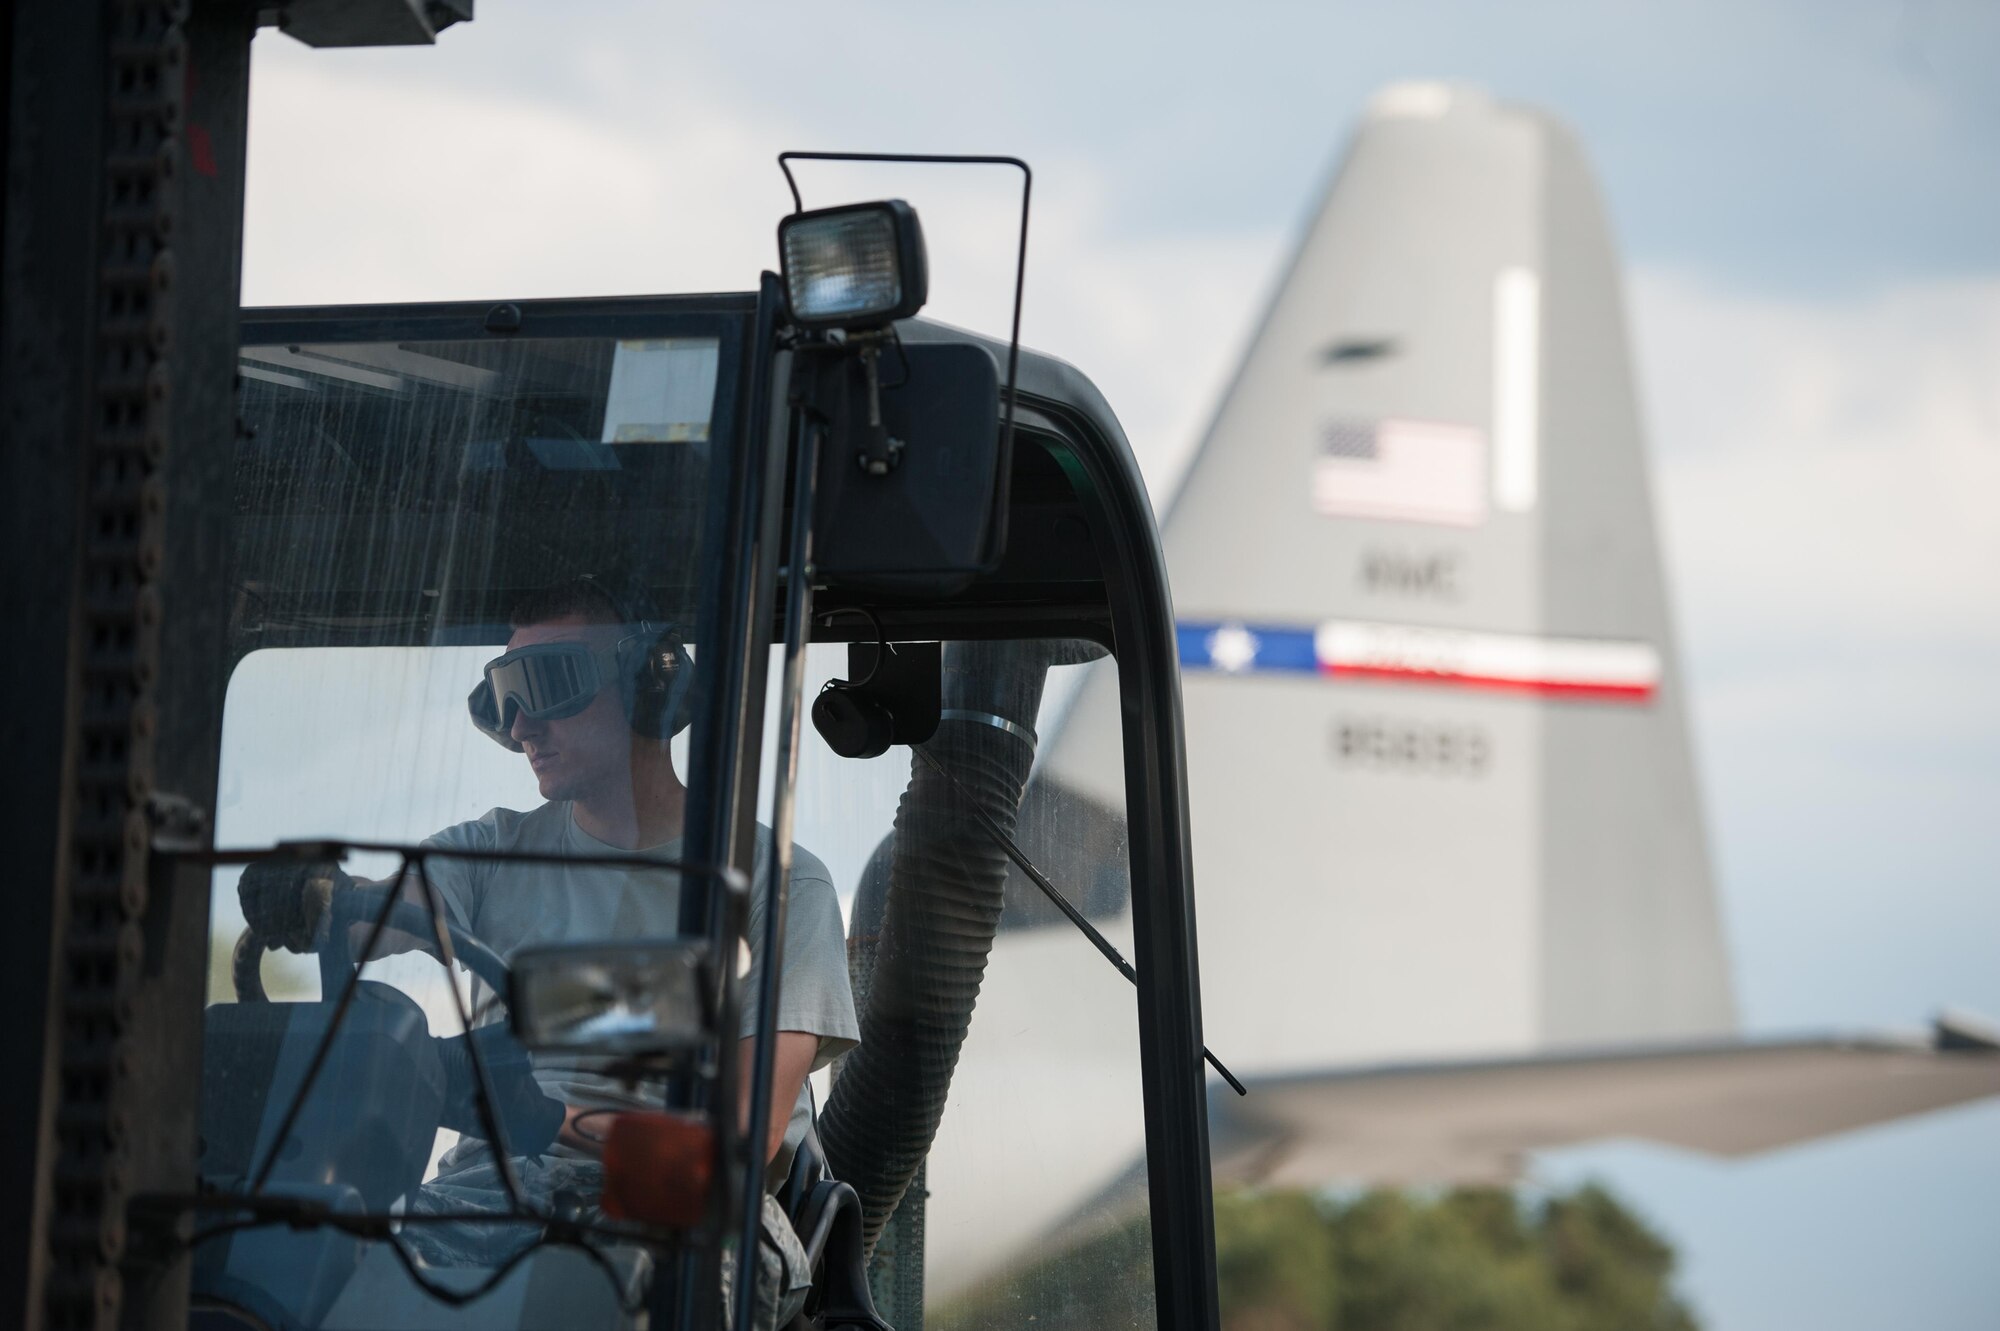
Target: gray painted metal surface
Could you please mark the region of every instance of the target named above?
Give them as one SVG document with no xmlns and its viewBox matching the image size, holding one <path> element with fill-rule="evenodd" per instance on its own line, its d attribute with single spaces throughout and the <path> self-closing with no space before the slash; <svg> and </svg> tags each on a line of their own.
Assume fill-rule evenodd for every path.
<svg viewBox="0 0 2000 1331">
<path fill-rule="evenodd" d="M 1875 1036 L 1660 1046 L 1536 1058 L 1378 1067 L 1268 1081 L 1243 1101 L 1217 1087 L 1210 1098 L 1217 1179 L 1270 1186 L 1314 1186 L 1332 1177 L 1398 1185 L 1435 1181 L 1506 1183 L 1517 1177 L 1529 1152 L 1596 1138 L 1638 1137 L 1724 1157 L 1744 1156 L 2000 1093 L 2000 1056 L 1992 1048 L 1948 1050 L 1938 1041 Z"/>
</svg>

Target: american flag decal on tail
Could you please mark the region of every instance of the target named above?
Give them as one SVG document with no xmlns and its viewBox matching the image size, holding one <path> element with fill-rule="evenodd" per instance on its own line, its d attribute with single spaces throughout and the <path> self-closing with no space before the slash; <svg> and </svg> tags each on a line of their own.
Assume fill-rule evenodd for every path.
<svg viewBox="0 0 2000 1331">
<path fill-rule="evenodd" d="M 1405 419 L 1361 420 L 1344 419 L 1327 422 L 1321 428 L 1312 488 L 1314 508 L 1326 515 L 1475 526 L 1487 516 L 1487 440 L 1483 431 L 1471 426 Z"/>
</svg>

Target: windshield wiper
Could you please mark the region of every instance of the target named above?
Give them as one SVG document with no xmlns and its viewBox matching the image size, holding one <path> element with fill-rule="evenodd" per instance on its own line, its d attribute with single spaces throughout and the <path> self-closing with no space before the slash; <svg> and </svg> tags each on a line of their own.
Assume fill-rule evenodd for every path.
<svg viewBox="0 0 2000 1331">
<path fill-rule="evenodd" d="M 913 750 L 947 781 L 985 832 L 1006 855 L 1095 946 L 1104 957 L 1134 986 L 1138 987 L 1138 977 L 1135 969 L 1104 936 L 1030 860 L 1005 830 L 990 816 L 939 760 L 920 745 L 912 745 Z M 1247 1089 L 1204 1044 L 1203 1057 L 1239 1096 L 1247 1096 Z"/>
</svg>

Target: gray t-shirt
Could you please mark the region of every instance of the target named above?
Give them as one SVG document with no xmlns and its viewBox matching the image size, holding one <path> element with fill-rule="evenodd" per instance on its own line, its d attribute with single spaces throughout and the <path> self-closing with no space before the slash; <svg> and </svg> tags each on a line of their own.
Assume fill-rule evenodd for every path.
<svg viewBox="0 0 2000 1331">
<path fill-rule="evenodd" d="M 452 921 L 508 959 L 521 948 L 543 944 L 674 936 L 678 931 L 680 874 L 612 866 L 493 863 L 451 858 L 448 854 L 429 857 L 426 865 Z M 822 862 L 794 845 L 788 897 L 777 1029 L 807 1032 L 820 1038 L 813 1068 L 824 1067 L 859 1042 L 859 1030 L 847 973 L 843 927 L 836 892 Z M 678 859 L 679 839 L 638 852 L 622 850 L 589 835 L 576 825 L 571 803 L 546 803 L 525 813 L 500 808 L 441 831 L 423 842 L 430 850 L 516 851 L 588 859 L 604 857 Z M 601 1071 L 601 1060 L 537 1054 L 534 1073 L 549 1095 L 585 1107 L 657 1108 L 662 1102 L 659 1084 L 628 1085 Z M 759 826 L 749 911 L 752 964 L 738 991 L 744 996 L 743 1036 L 754 1032 L 772 835 Z M 809 1122 L 811 1102 L 809 1085 L 796 1102 L 774 1173 L 780 1180 Z"/>
</svg>

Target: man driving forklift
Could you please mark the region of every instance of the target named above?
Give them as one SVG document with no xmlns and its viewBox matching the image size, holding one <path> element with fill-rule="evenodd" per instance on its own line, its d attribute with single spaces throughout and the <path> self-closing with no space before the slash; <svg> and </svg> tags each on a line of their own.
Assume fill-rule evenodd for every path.
<svg viewBox="0 0 2000 1331">
<path fill-rule="evenodd" d="M 428 837 L 423 867 L 450 921 L 508 959 L 524 947 L 571 941 L 672 936 L 678 929 L 679 875 L 586 862 L 633 855 L 672 861 L 680 851 L 686 795 L 668 743 L 689 722 L 693 665 L 678 633 L 629 582 L 584 575 L 531 592 L 513 606 L 507 651 L 487 664 L 468 701 L 473 723 L 487 736 L 527 758 L 545 802 L 527 811 L 499 808 Z M 859 1039 L 837 894 L 820 859 L 793 848 L 765 1155 L 773 1182 L 782 1182 L 813 1115 L 808 1076 L 855 1046 Z M 614 1074 L 602 1058 L 545 1054 L 533 1059 L 531 1088 L 561 1107 L 561 1124 L 548 1151 L 512 1161 L 523 1194 L 538 1205 L 597 1207 L 605 1181 L 601 1153 L 610 1114 L 661 1109 L 665 1085 Z M 315 953 L 328 943 L 331 895 L 357 886 L 337 865 L 265 861 L 248 866 L 238 888 L 246 922 L 267 947 Z M 508 1195 L 487 1143 L 468 1134 L 441 1158 L 436 1172 L 408 1202 L 409 1212 L 508 1211 Z M 767 1189 L 762 1204 L 767 1243 L 759 1246 L 759 1324 L 782 1324 L 796 1312 L 811 1277 L 803 1251 L 783 1211 Z M 411 1247 L 435 1265 L 479 1265 L 494 1260 L 495 1227 L 467 1223 L 410 1226 Z M 762 939 L 773 835 L 759 826 L 747 938 Z M 748 1122 L 754 1007 L 744 1009 L 740 1128 Z M 453 852 L 518 853 L 575 862 L 555 863 L 456 858 Z M 409 950 L 418 939 L 390 933 L 375 952 Z M 408 874 L 402 893 L 421 906 L 429 899 L 422 884 Z M 496 1015 L 483 993 L 475 1001 L 482 1025 Z M 747 984 L 754 993 L 762 958 L 753 951 Z"/>
</svg>

